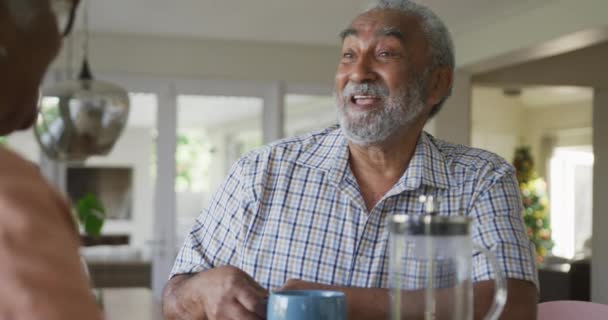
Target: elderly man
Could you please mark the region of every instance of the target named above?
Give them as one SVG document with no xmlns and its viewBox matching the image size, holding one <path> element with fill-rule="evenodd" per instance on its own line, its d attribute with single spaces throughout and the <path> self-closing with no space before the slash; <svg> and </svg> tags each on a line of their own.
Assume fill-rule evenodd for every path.
<svg viewBox="0 0 608 320">
<path fill-rule="evenodd" d="M 0 320 L 32 320 L 101 319 L 101 315 L 92 297 L 78 254 L 78 237 L 66 200 L 53 190 L 41 175 L 35 166 L 5 148 L 0 148 Z M 43 0 L 0 0 L 0 135 L 5 135 L 15 130 L 29 128 L 35 119 L 39 86 L 46 69 L 58 52 L 62 35 L 69 31 L 78 1 L 74 0 L 53 1 Z"/>
<path fill-rule="evenodd" d="M 342 34 L 342 53 L 335 79 L 336 97 L 340 126 L 305 136 L 284 140 L 248 154 L 237 162 L 210 205 L 198 218 L 177 259 L 164 296 L 164 311 L 171 319 L 259 319 L 263 317 L 262 302 L 270 289 L 330 289 L 346 292 L 349 319 L 384 319 L 389 311 L 387 237 L 387 217 L 396 212 L 420 213 L 423 209 L 416 201 L 421 194 L 439 195 L 443 200 L 439 213 L 447 216 L 461 210 L 476 221 L 473 241 L 494 251 L 507 278 L 509 295 L 503 317 L 507 319 L 534 319 L 536 307 L 536 272 L 530 245 L 525 233 L 520 215 L 521 205 L 513 168 L 494 154 L 440 141 L 422 131 L 426 121 L 438 111 L 451 90 L 454 65 L 452 43 L 446 27 L 429 9 L 408 1 L 381 1 L 378 5 L 358 16 Z M 492 273 L 485 258 L 476 255 L 473 259 L 474 300 L 475 318 L 481 318 L 490 306 L 493 293 Z"/>
</svg>

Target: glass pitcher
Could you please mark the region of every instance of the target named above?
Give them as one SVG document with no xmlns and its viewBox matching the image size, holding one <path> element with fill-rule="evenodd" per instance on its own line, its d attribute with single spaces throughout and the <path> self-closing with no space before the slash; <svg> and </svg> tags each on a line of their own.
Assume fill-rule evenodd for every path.
<svg viewBox="0 0 608 320">
<path fill-rule="evenodd" d="M 495 280 L 495 293 L 493 305 L 485 319 L 498 319 L 506 301 L 506 288 L 504 276 L 493 254 L 486 249 L 473 245 L 470 230 L 471 219 L 463 216 L 446 217 L 442 216 L 412 216 L 405 214 L 392 215 L 390 222 L 390 242 L 389 273 L 391 288 L 391 320 L 409 319 L 468 320 L 473 319 L 473 291 L 471 275 L 473 250 L 479 251 L 487 256 L 494 270 Z"/>
</svg>

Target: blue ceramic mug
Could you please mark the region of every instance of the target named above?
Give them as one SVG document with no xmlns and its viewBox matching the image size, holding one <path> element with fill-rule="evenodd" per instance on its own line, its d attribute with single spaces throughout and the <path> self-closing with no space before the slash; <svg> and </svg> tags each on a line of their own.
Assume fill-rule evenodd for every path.
<svg viewBox="0 0 608 320">
<path fill-rule="evenodd" d="M 344 293 L 333 291 L 309 290 L 295 290 L 293 291 L 277 291 L 271 293 L 268 301 L 267 312 L 267 320 L 346 320 L 346 301 Z"/>
</svg>

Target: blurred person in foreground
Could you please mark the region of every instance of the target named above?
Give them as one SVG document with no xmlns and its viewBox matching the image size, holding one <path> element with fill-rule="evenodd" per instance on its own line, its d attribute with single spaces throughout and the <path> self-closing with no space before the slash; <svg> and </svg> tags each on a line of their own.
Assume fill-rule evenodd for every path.
<svg viewBox="0 0 608 320">
<path fill-rule="evenodd" d="M 423 131 L 424 124 L 440 110 L 452 87 L 455 58 L 450 34 L 439 18 L 427 8 L 407 0 L 381 0 L 371 9 L 359 14 L 342 33 L 342 53 L 335 77 L 335 92 L 339 124 L 321 131 L 276 142 L 247 154 L 237 162 L 207 208 L 200 214 L 177 257 L 164 297 L 164 312 L 171 319 L 264 319 L 264 298 L 273 289 L 322 289 L 343 291 L 347 297 L 348 319 L 388 319 L 389 304 L 387 220 L 393 213 L 424 214 L 424 207 L 418 203 L 419 195 L 432 195 L 442 199 L 438 214 L 444 216 L 463 214 L 473 219 L 472 240 L 494 253 L 507 280 L 508 296 L 502 319 L 535 319 L 538 284 L 534 256 L 521 219 L 522 205 L 514 169 L 503 159 L 492 153 L 440 140 Z M 491 305 L 493 293 L 493 273 L 486 258 L 472 252 L 472 273 L 475 319 L 481 319 Z M 405 309 L 415 319 L 423 318 L 423 290 L 404 295 Z M 407 281 L 422 289 L 424 273 L 407 274 Z M 449 267 L 436 272 L 436 284 L 450 279 Z M 438 294 L 437 319 L 446 319 L 443 308 L 442 296 Z"/>
<path fill-rule="evenodd" d="M 65 199 L 50 186 L 35 166 L 9 150 L 0 145 L 0 320 L 42 320 L 102 319 L 93 298 L 78 253 L 79 239 L 69 206 Z M 30 128 L 36 117 L 40 83 L 47 68 L 60 49 L 62 36 L 66 35 L 70 30 L 79 0 L 0 0 L 0 137 L 15 131 Z"/>
</svg>

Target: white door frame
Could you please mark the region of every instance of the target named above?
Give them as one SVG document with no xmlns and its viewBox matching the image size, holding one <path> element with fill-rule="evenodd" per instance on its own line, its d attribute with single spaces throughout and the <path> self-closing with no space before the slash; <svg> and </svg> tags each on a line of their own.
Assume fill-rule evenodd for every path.
<svg viewBox="0 0 608 320">
<path fill-rule="evenodd" d="M 182 95 L 206 95 L 256 97 L 263 99 L 263 139 L 265 143 L 279 139 L 283 137 L 283 117 L 285 86 L 284 82 L 259 82 L 224 80 L 193 79 L 174 77 L 166 77 L 160 78 L 128 74 L 106 74 L 98 73 L 99 78 L 119 84 L 131 92 L 143 92 L 156 94 L 158 98 L 157 123 L 158 136 L 157 145 L 157 177 L 155 189 L 155 200 L 153 238 L 149 241 L 152 245 L 152 288 L 156 297 L 160 298 L 177 253 L 176 248 L 182 243 L 176 237 L 176 196 L 174 188 L 175 176 L 175 159 L 177 128 L 177 96 Z"/>
<path fill-rule="evenodd" d="M 176 116 L 177 96 L 173 79 L 167 79 L 148 76 L 115 73 L 107 74 L 98 73 L 97 76 L 101 79 L 121 85 L 129 92 L 142 92 L 156 94 L 158 103 L 156 112 L 157 116 L 156 126 L 157 130 L 156 155 L 157 161 L 156 182 L 154 188 L 154 215 L 151 238 L 147 242 L 150 246 L 152 257 L 152 267 L 151 284 L 154 295 L 157 299 L 161 298 L 163 288 L 167 280 L 175 258 L 176 236 L 176 207 L 174 190 L 175 172 L 175 159 L 177 120 Z"/>
</svg>

